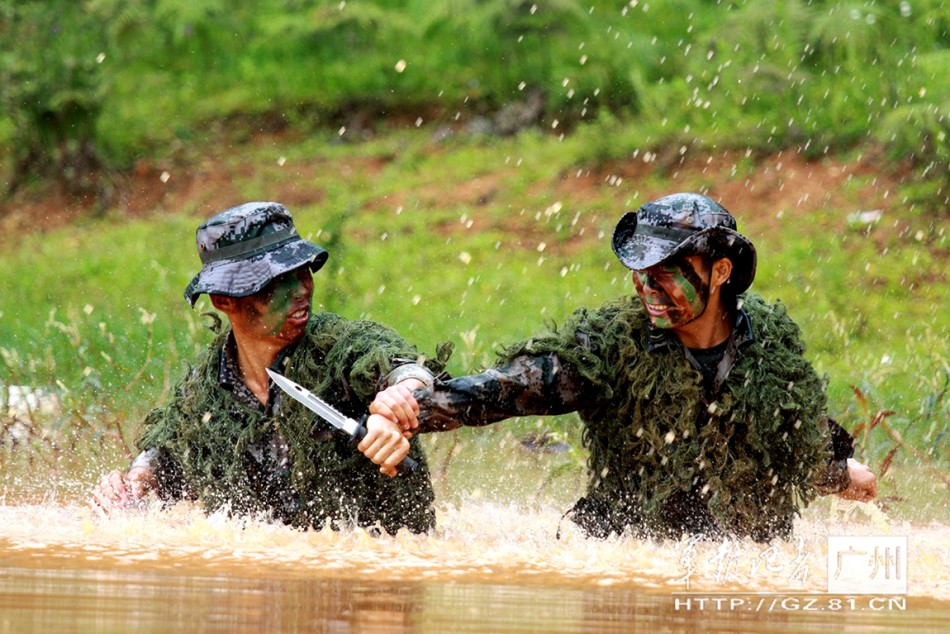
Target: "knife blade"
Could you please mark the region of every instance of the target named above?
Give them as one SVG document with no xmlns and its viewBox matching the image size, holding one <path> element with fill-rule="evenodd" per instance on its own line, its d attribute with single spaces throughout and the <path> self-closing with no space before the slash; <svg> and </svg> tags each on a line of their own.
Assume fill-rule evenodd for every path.
<svg viewBox="0 0 950 634">
<path fill-rule="evenodd" d="M 366 435 L 367 431 L 361 421 L 357 421 L 345 415 L 328 403 L 321 399 L 299 384 L 268 368 L 266 370 L 273 381 L 286 393 L 338 429 L 348 434 L 353 442 L 358 442 Z M 407 455 L 396 468 L 399 473 L 414 472 L 418 467 L 418 463 Z"/>
</svg>

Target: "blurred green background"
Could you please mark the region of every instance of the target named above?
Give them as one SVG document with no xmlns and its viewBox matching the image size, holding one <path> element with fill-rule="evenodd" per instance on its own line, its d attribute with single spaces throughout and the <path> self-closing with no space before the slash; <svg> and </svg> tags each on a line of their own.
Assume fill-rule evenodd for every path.
<svg viewBox="0 0 950 634">
<path fill-rule="evenodd" d="M 430 354 L 438 341 L 454 341 L 453 374 L 490 366 L 495 348 L 561 322 L 575 309 L 632 291 L 628 273 L 609 253 L 609 235 L 622 212 L 671 191 L 706 191 L 732 211 L 760 251 L 755 291 L 784 301 L 801 327 L 815 367 L 828 375 L 831 414 L 856 433 L 860 456 L 882 474 L 885 495 L 906 497 L 911 480 L 945 490 L 948 476 L 948 192 L 950 188 L 950 6 L 947 2 L 723 1 L 618 2 L 412 1 L 53 0 L 41 2 L 0 0 L 0 143 L 4 197 L 0 217 L 0 385 L 40 386 L 60 395 L 59 413 L 4 418 L 0 464 L 7 486 L 23 490 L 24 473 L 73 473 L 65 482 L 86 484 L 101 470 L 125 464 L 142 415 L 165 394 L 208 338 L 207 300 L 190 312 L 180 294 L 198 268 L 193 229 L 208 214 L 249 199 L 276 199 L 291 207 L 301 232 L 330 249 L 331 262 L 317 277 L 316 301 L 329 311 L 386 322 Z M 479 468 L 455 456 L 505 454 L 532 491 L 580 474 L 584 458 L 575 417 L 524 420 L 427 440 L 437 462 L 460 483 Z M 538 432 L 570 449 L 523 458 L 523 439 Z M 904 480 L 886 474 L 900 467 Z"/>
</svg>

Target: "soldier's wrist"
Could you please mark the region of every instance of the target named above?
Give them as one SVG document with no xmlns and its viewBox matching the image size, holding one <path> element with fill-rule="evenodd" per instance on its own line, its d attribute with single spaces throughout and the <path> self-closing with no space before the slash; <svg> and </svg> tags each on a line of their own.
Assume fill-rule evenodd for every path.
<svg viewBox="0 0 950 634">
<path fill-rule="evenodd" d="M 387 386 L 393 386 L 414 379 L 419 381 L 422 385 L 415 385 L 411 384 L 407 385 L 412 391 L 421 387 L 432 387 L 434 380 L 434 375 L 425 366 L 415 363 L 409 363 L 395 367 L 387 376 L 385 382 Z"/>
</svg>

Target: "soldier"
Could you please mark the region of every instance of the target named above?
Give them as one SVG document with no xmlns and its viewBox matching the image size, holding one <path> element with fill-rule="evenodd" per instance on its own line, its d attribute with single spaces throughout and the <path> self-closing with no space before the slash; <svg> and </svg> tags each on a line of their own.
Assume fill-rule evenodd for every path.
<svg viewBox="0 0 950 634">
<path fill-rule="evenodd" d="M 435 383 L 414 393 L 415 401 L 404 403 L 394 390 L 379 395 L 370 410 L 393 416 L 419 408 L 418 433 L 491 423 L 515 416 L 578 413 L 584 424 L 583 442 L 589 451 L 587 493 L 566 514 L 589 535 L 600 537 L 627 532 L 650 537 L 676 537 L 683 533 L 749 536 L 759 541 L 789 534 L 798 509 L 821 494 L 835 493 L 851 499 L 870 500 L 877 494 L 874 474 L 852 459 L 850 436 L 828 418 L 823 383 L 805 357 L 799 330 L 780 302 L 770 303 L 748 289 L 756 272 L 756 252 L 753 244 L 736 230 L 735 220 L 724 208 L 706 196 L 688 193 L 665 196 L 621 217 L 611 243 L 619 260 L 632 271 L 638 297 L 624 296 L 594 310 L 578 309 L 562 328 L 509 347 L 502 353 L 498 366 L 483 373 Z M 401 421 L 404 426 L 417 423 L 411 417 Z"/>
<path fill-rule="evenodd" d="M 423 452 L 416 439 L 410 443 L 394 423 L 376 414 L 367 418 L 367 436 L 357 445 L 366 457 L 354 451 L 345 435 L 337 433 L 291 398 L 284 398 L 265 372 L 269 367 L 308 387 L 348 416 L 359 419 L 378 390 L 389 386 L 396 395 L 430 383 L 450 352 L 446 347 L 439 359 L 419 362 L 419 353 L 389 328 L 369 321 L 350 321 L 332 313 L 312 313 L 313 274 L 323 266 L 328 256 L 324 249 L 299 237 L 288 210 L 278 203 L 247 203 L 215 215 L 197 228 L 197 245 L 203 267 L 186 288 L 185 297 L 192 307 L 200 293 L 208 293 L 213 306 L 227 316 L 231 328 L 219 335 L 177 386 L 171 401 L 149 413 L 137 445 L 141 450 L 128 471 L 104 475 L 94 493 L 94 503 L 106 510 L 133 503 L 154 489 L 162 499 L 197 498 L 210 511 L 225 509 L 237 514 L 265 515 L 298 527 L 345 526 L 378 527 L 392 533 L 403 527 L 419 533 L 434 526 L 433 495 Z M 421 466 L 414 473 L 395 476 L 395 466 L 409 453 Z"/>
</svg>

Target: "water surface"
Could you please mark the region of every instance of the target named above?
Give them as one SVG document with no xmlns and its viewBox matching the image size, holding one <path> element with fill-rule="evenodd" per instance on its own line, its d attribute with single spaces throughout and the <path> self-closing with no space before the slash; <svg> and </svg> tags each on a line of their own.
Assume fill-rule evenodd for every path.
<svg viewBox="0 0 950 634">
<path fill-rule="evenodd" d="M 195 506 L 153 507 L 103 518 L 79 504 L 0 504 L 0 632 L 502 632 L 838 632 L 945 631 L 950 620 L 950 527 L 935 523 L 921 527 L 886 522 L 870 513 L 841 522 L 824 514 L 806 517 L 796 526 L 796 539 L 766 545 L 744 542 L 647 541 L 628 538 L 588 541 L 564 524 L 560 540 L 554 536 L 561 510 L 542 507 L 494 504 L 482 500 L 441 507 L 435 534 L 373 537 L 364 532 L 298 531 L 265 522 L 206 515 Z M 876 535 L 885 533 L 908 536 L 907 595 L 840 596 L 827 594 L 827 535 Z"/>
</svg>

